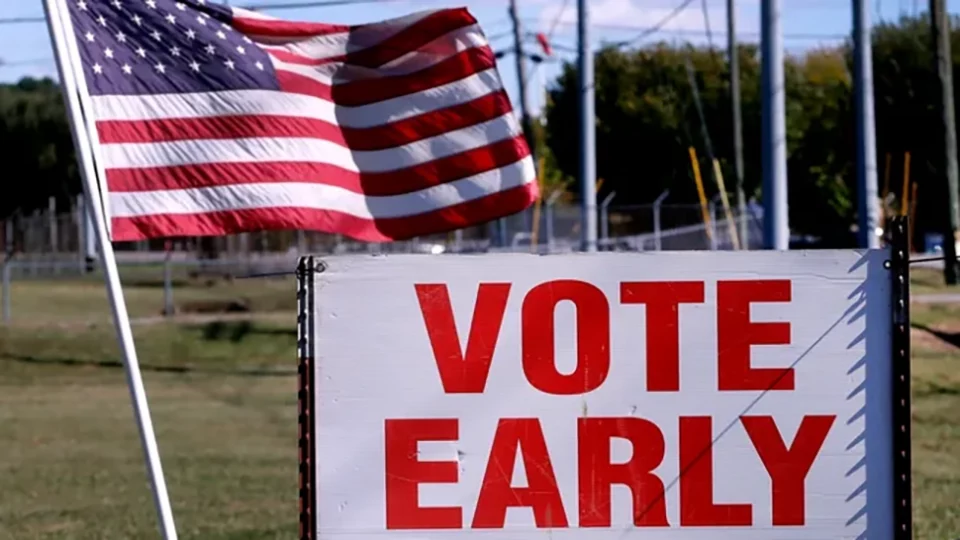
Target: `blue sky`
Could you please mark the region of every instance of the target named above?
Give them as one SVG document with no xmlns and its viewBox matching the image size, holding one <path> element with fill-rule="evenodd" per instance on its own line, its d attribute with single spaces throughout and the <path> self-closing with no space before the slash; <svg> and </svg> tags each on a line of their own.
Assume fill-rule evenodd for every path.
<svg viewBox="0 0 960 540">
<path fill-rule="evenodd" d="M 350 6 L 264 11 L 278 17 L 336 23 L 360 23 L 398 16 L 413 11 L 466 5 L 479 20 L 497 50 L 510 45 L 510 28 L 506 0 L 397 0 L 376 5 L 366 4 Z M 843 0 L 781 0 L 783 8 L 784 43 L 788 52 L 801 52 L 808 48 L 838 43 L 851 30 L 851 3 Z M 549 33 L 553 27 L 552 41 L 557 47 L 553 63 L 545 63 L 535 70 L 531 83 L 530 101 L 535 111 L 541 104 L 545 85 L 558 76 L 559 62 L 575 58 L 570 49 L 576 47 L 576 0 L 518 0 L 525 31 Z M 10 82 L 27 75 L 56 77 L 56 72 L 45 24 L 6 24 L 0 26 L 0 82 Z M 591 0 L 594 42 L 625 40 L 659 22 L 679 4 L 682 0 Z M 706 0 L 706 18 L 703 0 L 696 0 L 662 29 L 643 41 L 670 40 L 706 43 L 708 22 L 715 45 L 722 46 L 726 39 L 725 0 Z M 892 19 L 924 9 L 927 0 L 869 0 L 873 20 Z M 742 41 L 755 42 L 759 40 L 759 0 L 737 0 L 738 33 Z M 43 15 L 41 0 L 0 0 L 0 19 Z M 500 71 L 512 97 L 516 98 L 517 78 L 512 55 L 501 60 Z M 256 4 L 282 4 L 289 0 L 257 0 Z M 233 5 L 243 5 L 253 0 L 232 0 Z M 536 43 L 531 42 L 528 47 L 536 49 Z"/>
</svg>

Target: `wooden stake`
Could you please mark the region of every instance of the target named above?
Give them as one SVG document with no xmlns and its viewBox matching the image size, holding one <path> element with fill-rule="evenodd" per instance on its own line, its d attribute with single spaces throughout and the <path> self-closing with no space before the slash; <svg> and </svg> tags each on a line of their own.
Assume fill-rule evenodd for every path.
<svg viewBox="0 0 960 540">
<path fill-rule="evenodd" d="M 890 185 L 891 155 L 888 151 L 885 155 L 885 162 L 883 188 L 881 195 L 881 223 L 886 224 L 887 210 L 887 200 L 889 193 Z"/>
<path fill-rule="evenodd" d="M 910 153 L 908 150 L 904 155 L 903 185 L 901 199 L 900 216 L 907 216 L 909 209 L 909 195 L 908 191 L 909 187 L 910 167 Z"/>
<path fill-rule="evenodd" d="M 914 181 L 912 184 L 912 189 L 910 199 L 910 206 L 908 224 L 908 249 L 911 254 L 913 251 L 913 242 L 915 222 L 916 217 L 917 197 L 918 184 Z"/>
<path fill-rule="evenodd" d="M 708 208 L 708 204 L 705 193 L 698 161 L 695 148 L 691 146 L 688 150 L 691 161 L 692 169 L 700 201 L 703 220 L 708 238 L 712 240 L 712 231 L 710 228 L 710 217 Z"/>
</svg>

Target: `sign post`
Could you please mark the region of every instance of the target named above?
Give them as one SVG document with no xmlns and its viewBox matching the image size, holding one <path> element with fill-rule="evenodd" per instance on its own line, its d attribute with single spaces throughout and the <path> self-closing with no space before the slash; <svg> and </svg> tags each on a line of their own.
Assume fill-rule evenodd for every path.
<svg viewBox="0 0 960 540">
<path fill-rule="evenodd" d="M 518 254 L 424 258 L 415 256 L 303 258 L 300 265 L 301 539 L 386 539 L 535 538 L 615 539 L 640 529 L 645 539 L 735 539 L 910 538 L 908 326 L 905 322 L 906 264 L 902 225 L 889 248 L 865 250 L 615 253 L 538 256 Z"/>
</svg>

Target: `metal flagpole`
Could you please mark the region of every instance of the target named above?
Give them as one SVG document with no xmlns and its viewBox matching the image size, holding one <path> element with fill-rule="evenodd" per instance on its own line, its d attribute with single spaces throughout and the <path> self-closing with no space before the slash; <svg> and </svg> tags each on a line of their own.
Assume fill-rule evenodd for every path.
<svg viewBox="0 0 960 540">
<path fill-rule="evenodd" d="M 764 249 L 789 250 L 788 200 L 787 191 L 785 105 L 783 42 L 781 19 L 781 0 L 766 0 L 761 4 L 762 118 L 762 152 L 764 231 Z"/>
<path fill-rule="evenodd" d="M 597 248 L 596 169 L 594 69 L 594 62 L 590 39 L 590 24 L 588 0 L 578 0 L 578 32 L 580 99 L 580 121 L 581 161 L 580 174 L 582 205 L 581 215 L 582 223 L 582 251 L 595 252 Z"/>
<path fill-rule="evenodd" d="M 71 131 L 80 166 L 83 189 L 98 240 L 108 293 L 119 343 L 123 354 L 126 377 L 145 455 L 161 532 L 164 540 L 175 540 L 177 536 L 146 395 L 142 379 L 114 252 L 107 228 L 105 212 L 99 190 L 90 132 L 81 105 L 78 85 L 85 85 L 78 54 L 71 54 L 69 39 L 72 34 L 68 8 L 59 0 L 44 0 L 44 7 L 71 127 Z"/>
<path fill-rule="evenodd" d="M 877 234 L 879 207 L 877 195 L 876 151 L 872 71 L 870 24 L 870 15 L 866 0 L 853 0 L 853 18 L 855 50 L 854 58 L 855 68 L 855 105 L 857 121 L 857 167 L 859 235 L 860 247 L 873 249 L 878 248 L 880 243 Z"/>
</svg>

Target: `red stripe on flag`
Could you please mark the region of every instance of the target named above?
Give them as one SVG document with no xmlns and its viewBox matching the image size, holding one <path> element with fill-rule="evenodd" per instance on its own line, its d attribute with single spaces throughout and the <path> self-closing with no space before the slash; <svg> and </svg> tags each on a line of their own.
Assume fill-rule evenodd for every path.
<svg viewBox="0 0 960 540">
<path fill-rule="evenodd" d="M 366 48 L 344 54 L 325 57 L 312 57 L 285 50 L 271 48 L 266 51 L 279 60 L 294 64 L 318 66 L 337 62 L 371 68 L 375 68 L 395 59 L 417 50 L 451 32 L 476 24 L 476 20 L 464 7 L 437 12 L 417 21 L 379 43 Z M 447 43 L 445 47 L 450 47 L 454 43 Z M 443 54 L 439 50 L 433 54 Z"/>
<path fill-rule="evenodd" d="M 432 14 L 405 28 L 400 32 L 376 46 L 348 54 L 346 61 L 350 64 L 375 68 L 420 48 L 448 33 L 464 27 L 478 23 L 465 7 L 446 10 Z"/>
<path fill-rule="evenodd" d="M 252 231 L 304 229 L 344 234 L 363 241 L 384 242 L 446 232 L 493 220 L 501 216 L 521 212 L 538 198 L 537 182 L 531 182 L 526 185 L 494 193 L 479 199 L 408 217 L 371 220 L 333 211 L 298 208 L 277 208 L 249 209 L 207 213 L 174 215 L 170 214 L 130 218 L 113 218 L 112 239 L 116 241 L 137 241 L 158 237 L 195 236 L 218 236 Z"/>
<path fill-rule="evenodd" d="M 512 111 L 507 93 L 502 90 L 469 102 L 384 125 L 367 128 L 343 128 L 322 120 L 291 116 L 242 115 L 199 118 L 182 118 L 144 121 L 99 121 L 96 126 L 102 144 L 164 142 L 188 140 L 223 140 L 241 138 L 280 137 L 312 138 L 330 141 L 355 151 L 373 151 L 401 146 L 494 119 Z"/>
<path fill-rule="evenodd" d="M 230 22 L 231 26 L 245 34 L 256 36 L 283 37 L 295 38 L 320 36 L 334 34 L 347 33 L 353 28 L 349 25 L 291 21 L 275 19 L 265 19 L 245 18 L 241 16 L 233 18 Z"/>
<path fill-rule="evenodd" d="M 276 73 L 281 91 L 312 96 L 331 101 L 343 106 L 361 106 L 407 95 L 458 81 L 470 76 L 496 67 L 496 58 L 492 50 L 487 46 L 465 50 L 430 67 L 411 74 L 365 79 L 337 84 L 332 87 L 327 84 L 296 73 L 279 69 Z"/>
<path fill-rule="evenodd" d="M 213 163 L 197 165 L 145 168 L 106 169 L 108 189 L 112 192 L 128 192 L 185 189 L 255 183 L 301 182 L 336 186 L 360 194 L 371 196 L 388 196 L 414 192 L 506 166 L 527 157 L 530 153 L 523 136 L 519 135 L 515 138 L 502 141 L 480 148 L 401 170 L 377 173 L 359 173 L 322 163 L 292 162 L 236 163 Z"/>
</svg>

